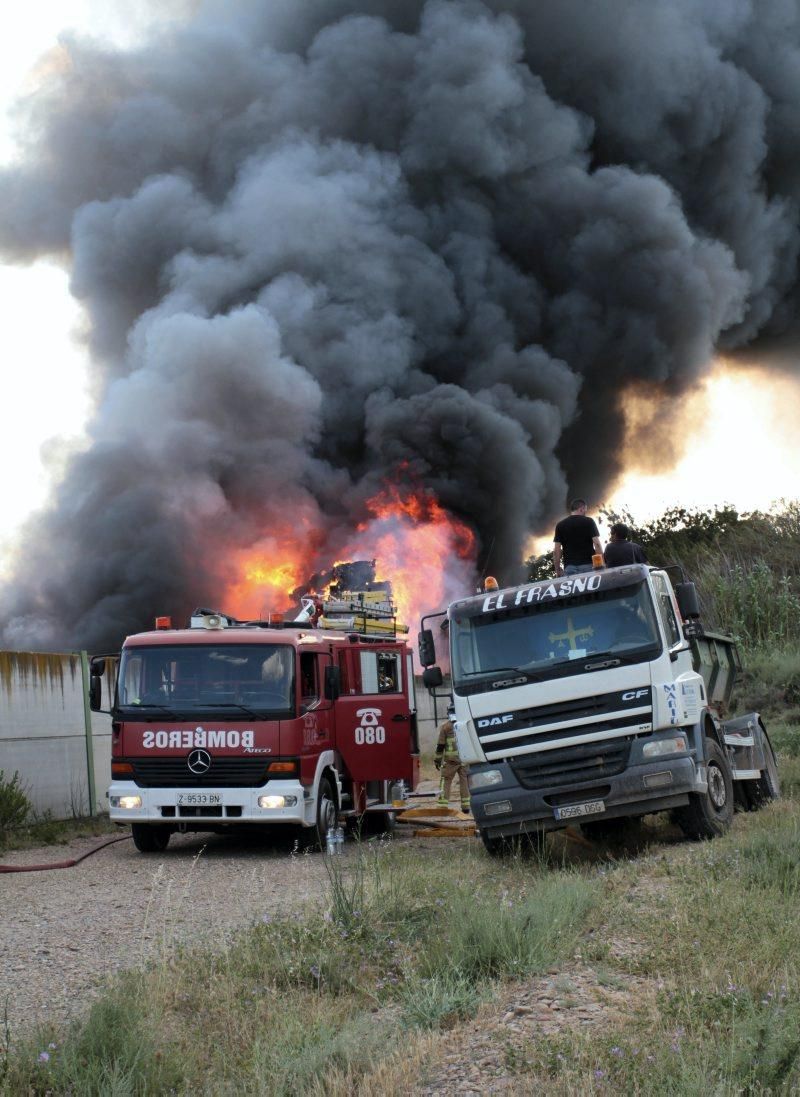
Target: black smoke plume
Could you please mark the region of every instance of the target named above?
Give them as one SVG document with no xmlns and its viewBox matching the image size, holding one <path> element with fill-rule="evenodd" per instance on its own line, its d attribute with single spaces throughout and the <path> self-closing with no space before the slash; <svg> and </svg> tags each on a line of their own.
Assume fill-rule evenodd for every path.
<svg viewBox="0 0 800 1097">
<path fill-rule="evenodd" d="M 159 612 L 185 613 L 195 604 L 215 604 L 226 575 L 226 547 L 253 544 L 274 529 L 316 530 L 308 570 L 328 566 L 337 535 L 363 516 L 364 501 L 400 467 L 476 530 L 493 572 L 510 577 L 528 533 L 544 530 L 572 493 L 599 499 L 619 471 L 623 393 L 638 382 L 672 396 L 696 383 L 718 347 L 739 348 L 787 327 L 796 305 L 800 171 L 800 28 L 795 0 L 311 0 L 217 0 L 124 53 L 76 38 L 66 40 L 43 86 L 18 108 L 22 159 L 0 176 L 0 252 L 11 261 L 68 255 L 74 294 L 87 309 L 97 405 L 87 450 L 73 459 L 48 511 L 28 524 L 16 572 L 0 595 L 4 646 L 109 646 Z"/>
</svg>

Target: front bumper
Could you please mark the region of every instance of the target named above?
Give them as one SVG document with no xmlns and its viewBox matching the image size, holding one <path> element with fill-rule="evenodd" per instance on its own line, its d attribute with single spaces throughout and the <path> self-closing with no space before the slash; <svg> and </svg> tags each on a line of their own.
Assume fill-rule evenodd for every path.
<svg viewBox="0 0 800 1097">
<path fill-rule="evenodd" d="M 108 790 L 110 820 L 119 823 L 165 823 L 190 826 L 206 823 L 210 826 L 246 824 L 293 823 L 303 825 L 313 825 L 314 804 L 306 797 L 307 790 L 296 780 L 269 780 L 266 785 L 255 788 L 141 788 L 133 782 L 113 781 Z M 258 799 L 265 796 L 294 797 L 294 804 L 276 808 L 259 807 Z M 125 808 L 118 805 L 119 799 L 139 797 L 142 806 Z"/>
<path fill-rule="evenodd" d="M 508 836 L 529 830 L 555 830 L 577 822 L 642 815 L 686 805 L 689 794 L 704 789 L 704 773 L 691 756 L 683 755 L 628 766 L 621 774 L 572 786 L 564 784 L 534 789 L 523 788 L 518 782 L 508 763 L 499 762 L 470 767 L 470 775 L 483 770 L 500 770 L 503 781 L 488 787 L 471 790 L 471 807 L 477 826 L 490 837 Z M 605 812 L 557 820 L 555 809 L 599 800 L 605 804 Z"/>
</svg>

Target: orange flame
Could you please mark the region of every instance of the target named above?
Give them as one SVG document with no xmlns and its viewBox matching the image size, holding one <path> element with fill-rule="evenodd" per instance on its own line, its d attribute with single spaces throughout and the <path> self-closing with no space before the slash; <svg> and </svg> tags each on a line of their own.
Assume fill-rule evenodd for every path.
<svg viewBox="0 0 800 1097">
<path fill-rule="evenodd" d="M 368 502 L 367 506 L 373 517 L 361 523 L 342 551 L 347 558 L 376 559 L 379 579 L 390 580 L 398 614 L 398 621 L 408 624 L 414 633 L 422 615 L 444 608 L 451 600 L 474 593 L 477 579 L 475 572 L 476 537 L 470 528 L 448 513 L 439 503 L 433 493 L 425 489 L 404 490 L 397 484 L 388 485 Z"/>
<path fill-rule="evenodd" d="M 365 504 L 369 515 L 345 542 L 338 541 L 334 551 L 339 560 L 375 559 L 378 578 L 390 581 L 400 623 L 406 623 L 414 635 L 421 615 L 444 608 L 451 600 L 475 592 L 477 580 L 475 565 L 477 542 L 471 528 L 447 512 L 429 489 L 388 484 Z M 225 593 L 225 606 L 237 617 L 252 618 L 289 610 L 296 603 L 292 596 L 314 571 L 331 569 L 332 558 L 320 560 L 320 544 L 325 542 L 319 530 L 292 527 L 280 532 L 273 530 L 268 537 L 228 561 L 236 577 Z"/>
</svg>

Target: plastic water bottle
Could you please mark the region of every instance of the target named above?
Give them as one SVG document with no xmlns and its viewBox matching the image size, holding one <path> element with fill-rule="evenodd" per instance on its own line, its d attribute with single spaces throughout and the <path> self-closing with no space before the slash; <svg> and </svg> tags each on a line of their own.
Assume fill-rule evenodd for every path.
<svg viewBox="0 0 800 1097">
<path fill-rule="evenodd" d="M 333 856 L 338 852 L 337 847 L 335 828 L 329 828 L 326 835 L 326 850 L 327 854 Z"/>
<path fill-rule="evenodd" d="M 343 853 L 344 841 L 344 828 L 340 826 L 336 828 L 336 852 L 340 857 Z"/>
</svg>

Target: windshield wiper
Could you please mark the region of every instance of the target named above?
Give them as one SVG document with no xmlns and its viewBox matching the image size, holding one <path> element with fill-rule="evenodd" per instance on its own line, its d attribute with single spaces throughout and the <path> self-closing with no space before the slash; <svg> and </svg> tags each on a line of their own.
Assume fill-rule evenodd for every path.
<svg viewBox="0 0 800 1097">
<path fill-rule="evenodd" d="M 488 676 L 489 675 L 498 673 L 515 672 L 523 672 L 517 667 L 506 667 L 492 668 L 473 671 L 463 672 L 462 677 Z"/>
<path fill-rule="evenodd" d="M 252 709 L 242 704 L 233 702 L 198 702 L 198 708 L 202 709 L 213 708 L 218 708 L 237 709 L 245 713 L 253 719 L 259 719 L 260 717 L 258 713 Z"/>
<path fill-rule="evenodd" d="M 496 688 L 501 685 L 509 684 L 521 684 L 522 682 L 537 681 L 543 680 L 543 673 L 523 667 L 504 667 L 502 668 L 494 668 L 490 670 L 480 671 L 466 672 L 463 677 L 470 677 L 481 676 L 490 679 L 495 675 L 506 674 L 512 674 L 519 677 L 517 679 L 498 682 L 499 681 L 491 681 L 492 688 Z"/>
<path fill-rule="evenodd" d="M 146 715 L 150 715 L 154 714 L 154 710 L 161 714 L 165 714 L 177 720 L 182 720 L 186 719 L 185 715 L 181 712 L 164 705 L 155 703 L 129 703 L 117 706 L 117 711 L 126 713 L 131 712 L 136 713 L 147 709 Z"/>
<path fill-rule="evenodd" d="M 657 644 L 644 644 L 635 648 L 627 648 L 623 650 L 612 649 L 604 652 L 593 653 L 587 662 L 593 663 L 597 661 L 608 661 L 615 660 L 621 663 L 628 664 L 642 661 L 643 658 L 657 650 Z"/>
</svg>

